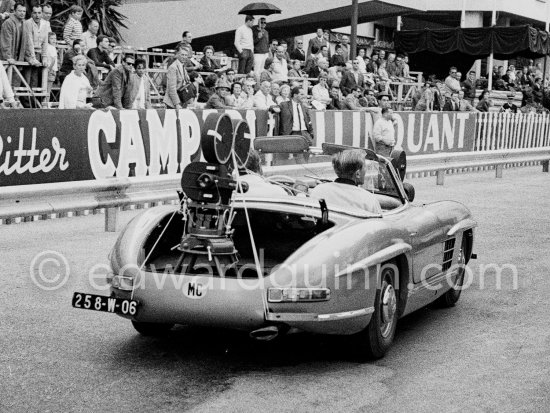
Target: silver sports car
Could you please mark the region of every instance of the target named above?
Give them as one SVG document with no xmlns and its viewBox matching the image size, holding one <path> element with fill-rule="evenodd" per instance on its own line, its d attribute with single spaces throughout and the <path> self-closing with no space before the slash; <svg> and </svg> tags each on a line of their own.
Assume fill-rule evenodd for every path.
<svg viewBox="0 0 550 413">
<path fill-rule="evenodd" d="M 144 211 L 134 218 L 121 233 L 110 255 L 111 274 L 111 293 L 109 297 L 76 292 L 73 297 L 73 307 L 116 313 L 131 320 L 136 330 L 145 335 L 164 333 L 176 324 L 224 327 L 248 331 L 253 338 L 267 340 L 287 332 L 302 331 L 326 334 L 351 335 L 359 350 L 375 358 L 382 357 L 392 344 L 398 319 L 433 302 L 443 306 L 453 306 L 460 297 L 466 265 L 472 255 L 474 221 L 467 207 L 457 202 L 445 201 L 415 205 L 412 185 L 402 183 L 405 159 L 402 155 L 392 161 L 365 149 L 366 169 L 365 189 L 376 195 L 382 209 L 381 214 L 329 204 L 310 197 L 307 192 L 316 182 L 295 180 L 285 177 L 266 178 L 266 183 L 285 187 L 286 194 L 275 197 L 247 195 L 245 186 L 222 163 L 218 152 L 218 162 L 190 164 L 183 173 L 180 206 L 159 206 Z"/>
</svg>

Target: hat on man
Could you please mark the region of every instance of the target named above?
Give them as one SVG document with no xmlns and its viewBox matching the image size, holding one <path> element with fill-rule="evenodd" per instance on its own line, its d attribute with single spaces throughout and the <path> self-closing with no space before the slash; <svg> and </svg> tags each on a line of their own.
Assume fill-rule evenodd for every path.
<svg viewBox="0 0 550 413">
<path fill-rule="evenodd" d="M 391 99 L 390 95 L 388 93 L 384 92 L 379 92 L 377 96 L 378 99 L 381 99 L 383 97 L 387 97 Z"/>
<path fill-rule="evenodd" d="M 508 93 L 507 96 L 507 97 L 511 99 L 515 98 L 515 93 L 511 92 L 512 93 Z"/>
<path fill-rule="evenodd" d="M 217 89 L 224 88 L 228 90 L 231 90 L 231 84 L 227 81 L 225 77 L 222 77 L 217 80 L 215 87 Z"/>
</svg>

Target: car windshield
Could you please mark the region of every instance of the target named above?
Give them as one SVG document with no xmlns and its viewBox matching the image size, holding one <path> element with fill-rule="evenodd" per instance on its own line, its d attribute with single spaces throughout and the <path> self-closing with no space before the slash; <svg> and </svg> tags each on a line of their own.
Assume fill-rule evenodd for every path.
<svg viewBox="0 0 550 413">
<path fill-rule="evenodd" d="M 366 171 L 365 180 L 363 187 L 371 192 L 388 196 L 399 199 L 401 199 L 400 192 L 394 179 L 388 168 L 384 163 L 377 161 L 367 159 L 365 162 L 366 166 Z"/>
</svg>

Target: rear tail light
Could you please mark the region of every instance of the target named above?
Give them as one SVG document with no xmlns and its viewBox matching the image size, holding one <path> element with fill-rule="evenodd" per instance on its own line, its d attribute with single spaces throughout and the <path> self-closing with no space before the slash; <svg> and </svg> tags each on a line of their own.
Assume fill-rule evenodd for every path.
<svg viewBox="0 0 550 413">
<path fill-rule="evenodd" d="M 269 288 L 268 293 L 268 302 L 305 302 L 328 301 L 330 298 L 330 289 L 326 288 Z"/>
</svg>

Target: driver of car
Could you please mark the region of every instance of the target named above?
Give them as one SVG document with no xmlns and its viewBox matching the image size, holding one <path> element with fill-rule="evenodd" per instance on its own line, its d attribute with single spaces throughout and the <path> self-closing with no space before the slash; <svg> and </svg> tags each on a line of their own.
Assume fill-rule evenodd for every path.
<svg viewBox="0 0 550 413">
<path fill-rule="evenodd" d="M 324 199 L 329 209 L 333 206 L 337 206 L 343 208 L 356 208 L 379 214 L 382 212 L 380 205 L 374 194 L 359 186 L 364 185 L 366 171 L 365 158 L 365 154 L 362 150 L 345 150 L 332 156 L 332 164 L 335 172 L 338 178 L 333 182 L 323 183 L 318 185 L 310 191 L 310 196 L 319 199 Z"/>
<path fill-rule="evenodd" d="M 245 192 L 248 197 L 275 197 L 288 196 L 288 193 L 281 186 L 270 183 L 264 178 L 261 166 L 261 159 L 258 152 L 254 150 L 250 150 L 247 162 L 244 169 L 239 171 L 241 181 L 248 184 L 248 190 Z"/>
</svg>

